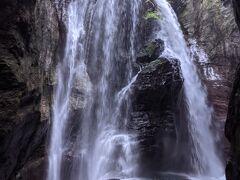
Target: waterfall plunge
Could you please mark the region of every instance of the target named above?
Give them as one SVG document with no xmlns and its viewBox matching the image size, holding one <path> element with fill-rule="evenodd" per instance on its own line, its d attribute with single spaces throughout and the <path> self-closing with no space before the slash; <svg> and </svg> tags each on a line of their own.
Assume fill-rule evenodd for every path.
<svg viewBox="0 0 240 180">
<path fill-rule="evenodd" d="M 119 2 L 115 0 L 73 0 L 69 6 L 68 12 L 67 41 L 63 61 L 58 65 L 57 72 L 57 85 L 54 99 L 52 132 L 50 148 L 48 180 L 62 180 L 61 173 L 64 173 L 64 162 L 68 155 L 72 156 L 71 162 L 72 168 L 67 170 L 68 180 L 98 180 L 112 178 L 134 177 L 136 173 L 137 167 L 136 135 L 126 131 L 126 127 L 131 103 L 127 96 L 130 89 L 130 85 L 136 78 L 133 73 L 132 68 L 135 57 L 136 26 L 138 19 L 138 9 L 139 1 L 135 0 L 122 0 Z M 80 81 L 87 72 L 90 76 L 92 83 L 82 92 L 85 96 L 85 107 L 83 108 L 79 123 L 81 127 L 78 130 L 78 134 L 73 146 L 70 146 L 68 137 L 70 129 L 65 128 L 69 125 L 69 119 L 72 100 L 72 95 L 76 81 Z M 84 86 L 81 82 L 77 82 L 78 86 Z M 79 76 L 80 71 L 84 72 Z"/>
<path fill-rule="evenodd" d="M 166 0 L 156 0 L 157 5 L 159 6 L 160 12 L 160 18 L 159 22 L 161 27 L 161 31 L 156 35 L 165 41 L 165 50 L 163 56 L 169 57 L 173 57 L 179 59 L 181 63 L 181 67 L 184 79 L 184 86 L 186 98 L 186 101 L 188 105 L 190 130 L 191 136 L 193 143 L 193 150 L 191 155 L 192 161 L 192 165 L 196 172 L 199 177 L 209 179 L 210 177 L 214 177 L 219 178 L 223 176 L 224 170 L 223 165 L 220 159 L 217 155 L 214 136 L 210 129 L 212 124 L 212 108 L 208 106 L 207 101 L 207 96 L 205 91 L 198 76 L 196 68 L 187 46 L 176 15 L 174 11 L 170 5 Z"/>
</svg>

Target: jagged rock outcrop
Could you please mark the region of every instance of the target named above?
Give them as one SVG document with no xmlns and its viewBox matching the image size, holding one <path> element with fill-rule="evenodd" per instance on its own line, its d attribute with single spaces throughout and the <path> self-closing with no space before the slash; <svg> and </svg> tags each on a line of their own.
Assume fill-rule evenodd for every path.
<svg viewBox="0 0 240 180">
<path fill-rule="evenodd" d="M 175 59 L 158 58 L 163 51 L 164 47 L 162 40 L 155 40 L 147 43 L 144 47 L 147 50 L 151 45 L 151 53 L 143 56 L 140 52 L 137 61 L 142 67 L 142 69 L 133 85 L 132 100 L 132 109 L 131 118 L 129 126 L 129 129 L 138 133 L 139 149 L 141 159 L 141 163 L 143 170 L 142 175 L 147 176 L 165 168 L 168 169 L 172 164 L 166 162 L 170 159 L 168 151 L 172 150 L 171 156 L 174 156 L 177 144 L 177 125 L 179 120 L 180 120 L 178 112 L 180 99 L 182 94 L 183 80 L 180 67 L 180 62 Z"/>
<path fill-rule="evenodd" d="M 240 179 L 240 65 L 238 65 L 233 86 L 232 93 L 231 93 L 229 105 L 228 110 L 228 114 L 226 123 L 225 128 L 225 132 L 226 136 L 231 144 L 231 151 L 230 158 L 227 165 L 226 170 L 226 174 L 227 180 L 236 180 Z M 233 0 L 233 6 L 235 14 L 236 21 L 240 30 L 240 1 L 238 0 Z"/>
<path fill-rule="evenodd" d="M 140 12 L 139 17 L 140 15 L 139 29 L 138 28 L 139 33 L 137 34 L 141 35 L 139 37 L 140 47 L 144 45 L 144 42 L 150 41 L 148 40 L 151 39 L 152 34 L 153 30 L 156 30 L 161 27 L 159 27 L 157 22 L 158 18 L 156 17 L 148 17 L 148 14 L 156 11 L 157 10 L 157 6 L 154 1 L 142 1 L 141 4 Z"/>
<path fill-rule="evenodd" d="M 142 64 L 150 63 L 152 61 L 156 60 L 164 50 L 164 41 L 161 40 L 161 39 L 157 39 L 151 42 L 149 42 L 145 45 L 144 46 L 138 55 L 137 60 L 136 58 L 137 63 Z"/>
<path fill-rule="evenodd" d="M 172 150 L 171 156 L 174 156 L 174 152 L 176 148 L 177 135 L 176 126 L 179 119 L 177 116 L 179 99 L 180 99 L 181 92 L 183 81 L 180 68 L 180 64 L 178 60 L 161 58 L 152 62 L 144 68 L 139 75 L 134 85 L 133 111 L 131 114 L 131 121 L 130 128 L 136 130 L 139 135 L 139 149 L 142 159 L 142 164 L 147 174 L 147 170 L 155 171 L 159 168 L 167 167 L 166 166 L 168 160 L 169 162 L 168 151 Z"/>
<path fill-rule="evenodd" d="M 44 159 L 46 137 L 49 127 L 50 107 L 53 81 L 54 67 L 59 39 L 60 28 L 59 24 L 60 20 L 52 1 L 48 0 L 29 0 L 25 1 L 21 0 L 2 0 L 0 6 L 0 21 L 1 25 L 0 30 L 0 140 L 1 144 L 0 151 L 0 180 L 17 179 L 37 179 L 43 174 L 41 169 Z M 32 174 L 38 174 L 29 177 L 30 169 Z"/>
</svg>

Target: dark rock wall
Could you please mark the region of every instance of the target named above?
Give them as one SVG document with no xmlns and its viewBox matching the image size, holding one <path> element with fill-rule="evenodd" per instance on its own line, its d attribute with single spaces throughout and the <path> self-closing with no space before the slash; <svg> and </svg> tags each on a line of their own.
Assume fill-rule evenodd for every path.
<svg viewBox="0 0 240 180">
<path fill-rule="evenodd" d="M 228 163 L 226 168 L 226 172 L 227 180 L 239 180 L 240 178 L 240 65 L 238 65 L 236 73 L 233 87 L 230 99 L 228 110 L 228 114 L 226 123 L 225 128 L 225 132 L 226 136 L 231 144 L 231 156 Z M 240 1 L 238 0 L 233 0 L 233 5 L 236 21 L 240 30 Z"/>
<path fill-rule="evenodd" d="M 0 180 L 15 179 L 29 179 L 18 173 L 20 169 L 26 169 L 38 165 L 45 151 L 44 145 L 49 126 L 51 95 L 53 81 L 54 67 L 56 57 L 57 47 L 59 39 L 59 19 L 55 8 L 50 0 L 2 0 L 0 4 L 0 96 L 0 140 L 1 144 L 0 149 Z"/>
<path fill-rule="evenodd" d="M 240 30 L 240 1 L 238 0 L 232 0 L 234 10 L 234 14 L 236 19 L 237 24 Z"/>
<path fill-rule="evenodd" d="M 142 69 L 132 87 L 132 92 L 131 96 L 132 102 L 132 109 L 128 126 L 130 132 L 133 131 L 138 135 L 139 146 L 138 151 L 139 151 L 141 168 L 139 171 L 140 176 L 152 178 L 159 172 L 164 171 L 179 170 L 183 169 L 186 170 L 186 166 L 182 166 L 181 168 L 175 166 L 181 162 L 187 163 L 184 158 L 183 152 L 181 150 L 184 145 L 186 153 L 187 140 L 184 133 L 187 128 L 187 124 L 181 116 L 184 116 L 183 99 L 183 80 L 180 63 L 177 59 L 158 58 L 164 50 L 164 42 L 160 39 L 154 39 L 154 32 L 161 28 L 157 23 L 158 19 L 145 19 L 144 17 L 147 12 L 156 10 L 157 5 L 150 1 L 144 2 L 141 14 L 139 38 L 140 44 L 136 62 Z"/>
<path fill-rule="evenodd" d="M 135 130 L 139 136 L 139 149 L 143 171 L 142 170 L 143 175 L 147 175 L 147 173 L 154 174 L 151 172 L 156 172 L 164 169 L 168 170 L 173 166 L 176 155 L 179 149 L 177 151 L 177 139 L 179 138 L 177 132 L 177 125 L 180 120 L 178 113 L 178 106 L 181 95 L 183 81 L 179 63 L 178 60 L 172 59 L 165 59 L 161 58 L 154 61 L 145 66 L 134 84 L 133 110 L 131 114 L 131 122 L 129 126 L 131 130 Z M 172 153 L 168 153 L 170 149 Z M 170 162 L 172 160 L 173 165 Z"/>
<path fill-rule="evenodd" d="M 240 179 L 240 66 L 239 66 L 236 73 L 236 76 L 230 100 L 229 106 L 227 119 L 225 128 L 225 132 L 226 136 L 231 144 L 231 156 L 229 161 L 227 165 L 226 171 L 227 179 L 230 180 L 236 180 Z"/>
</svg>

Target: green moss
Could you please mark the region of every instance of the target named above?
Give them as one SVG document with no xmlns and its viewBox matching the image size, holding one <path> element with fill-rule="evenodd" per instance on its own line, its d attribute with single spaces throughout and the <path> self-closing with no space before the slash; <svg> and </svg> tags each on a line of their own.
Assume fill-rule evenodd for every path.
<svg viewBox="0 0 240 180">
<path fill-rule="evenodd" d="M 152 56 L 156 48 L 157 48 L 155 43 L 152 42 L 148 44 L 145 50 L 146 50 L 146 51 L 149 56 Z"/>
<path fill-rule="evenodd" d="M 145 13 L 144 18 L 145 20 L 154 19 L 159 19 L 160 17 L 157 11 L 149 10 Z"/>
<path fill-rule="evenodd" d="M 164 60 L 163 62 L 162 59 L 158 59 L 154 61 L 147 65 L 142 71 L 143 74 L 148 73 L 150 73 L 156 71 L 156 70 L 160 68 L 158 67 L 164 64 Z M 161 68 L 162 70 L 162 67 Z"/>
</svg>

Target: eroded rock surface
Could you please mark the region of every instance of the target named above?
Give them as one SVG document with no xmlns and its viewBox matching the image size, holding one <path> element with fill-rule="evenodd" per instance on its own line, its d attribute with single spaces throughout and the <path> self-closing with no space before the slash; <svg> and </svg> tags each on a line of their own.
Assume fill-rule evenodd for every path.
<svg viewBox="0 0 240 180">
<path fill-rule="evenodd" d="M 226 174 L 227 180 L 236 180 L 240 179 L 240 65 L 238 65 L 237 71 L 236 71 L 234 83 L 230 99 L 228 110 L 228 114 L 226 123 L 225 128 L 225 132 L 226 136 L 231 144 L 231 155 L 226 168 Z M 236 21 L 240 30 L 240 1 L 238 0 L 233 0 L 233 4 L 235 15 Z"/>
<path fill-rule="evenodd" d="M 236 180 L 240 179 L 240 65 L 237 70 L 236 76 L 230 100 L 229 106 L 227 119 L 225 128 L 225 132 L 226 136 L 231 144 L 231 156 L 227 166 L 226 171 L 227 179 L 230 180 Z"/>
<path fill-rule="evenodd" d="M 166 162 L 170 159 L 168 151 L 171 150 L 171 156 L 174 156 L 176 148 L 177 134 L 177 125 L 180 118 L 178 118 L 178 104 L 181 97 L 181 93 L 183 82 L 179 61 L 175 59 L 159 58 L 149 63 L 143 68 L 133 86 L 133 111 L 131 114 L 131 121 L 129 128 L 137 132 L 139 141 L 139 148 L 141 159 L 141 164 L 144 170 L 141 174 L 147 175 L 153 171 L 161 170 L 165 168 L 168 169 L 170 165 Z"/>
<path fill-rule="evenodd" d="M 167 171 L 172 169 L 181 171 L 181 168 L 175 166 L 180 162 L 180 161 L 186 163 L 184 156 L 185 153 L 182 153 L 182 146 L 188 146 L 187 131 L 187 124 L 184 117 L 184 107 L 179 107 L 185 103 L 182 100 L 184 99 L 183 86 L 183 79 L 179 60 L 163 58 L 161 56 L 164 50 L 164 42 L 160 39 L 153 39 L 153 34 L 151 33 L 161 29 L 157 23 L 158 19 L 154 19 L 146 20 L 144 17 L 141 21 L 142 28 L 140 32 L 141 46 L 137 55 L 136 63 L 140 65 L 142 69 L 132 87 L 132 92 L 131 96 L 132 100 L 132 111 L 130 115 L 130 122 L 128 126 L 129 130 L 138 134 L 141 169 L 140 175 L 147 177 L 152 177 L 157 172 L 166 170 Z M 156 10 L 156 5 L 151 1 L 146 1 L 145 7 L 142 16 L 150 11 L 153 12 Z M 177 141 L 181 138 L 181 146 Z M 178 133 L 181 128 L 183 133 Z M 186 166 L 181 167 L 186 170 Z"/>
<path fill-rule="evenodd" d="M 55 8 L 50 0 L 29 0 L 25 1 L 21 0 L 2 0 L 0 7 L 0 21 L 1 25 L 0 30 L 0 98 L 0 139 L 1 143 L 0 152 L 0 180 L 17 179 L 34 179 L 35 176 L 30 177 L 26 175 L 33 166 L 32 172 L 37 169 L 40 173 L 42 164 L 40 163 L 45 151 L 45 142 L 49 126 L 50 109 L 54 69 L 57 47 L 59 43 L 59 19 Z"/>
<path fill-rule="evenodd" d="M 161 55 L 164 50 L 164 41 L 163 41 L 160 39 L 156 39 L 156 40 L 149 42 L 145 45 L 144 46 L 138 55 L 137 59 L 137 63 L 142 64 L 150 63 L 150 62 L 155 60 Z"/>
</svg>

